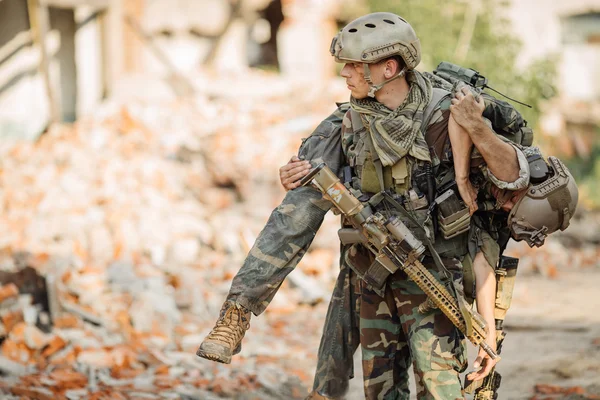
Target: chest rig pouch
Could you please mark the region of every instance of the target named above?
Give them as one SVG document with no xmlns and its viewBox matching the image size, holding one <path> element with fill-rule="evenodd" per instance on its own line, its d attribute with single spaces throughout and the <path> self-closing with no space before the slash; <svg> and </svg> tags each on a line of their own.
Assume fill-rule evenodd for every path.
<svg viewBox="0 0 600 400">
<path fill-rule="evenodd" d="M 350 115 L 354 134 L 354 141 L 353 146 L 349 149 L 348 156 L 350 166 L 354 168 L 360 186 L 360 190 L 364 193 L 378 193 L 390 187 L 396 193 L 402 195 L 406 195 L 410 188 L 411 184 L 411 171 L 414 164 L 409 156 L 405 157 L 391 167 L 384 167 L 381 162 L 374 147 L 370 134 L 365 126 L 363 121 L 358 113 L 352 110 Z"/>
</svg>

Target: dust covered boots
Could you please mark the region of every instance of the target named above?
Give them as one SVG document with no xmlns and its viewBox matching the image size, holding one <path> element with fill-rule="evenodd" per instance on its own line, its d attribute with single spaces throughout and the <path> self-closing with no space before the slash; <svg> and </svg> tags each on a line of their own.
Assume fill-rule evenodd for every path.
<svg viewBox="0 0 600 400">
<path fill-rule="evenodd" d="M 220 312 L 220 316 L 215 326 L 201 344 L 196 353 L 200 357 L 213 361 L 229 364 L 231 361 L 231 357 L 241 351 L 241 343 L 246 331 L 250 326 L 249 322 L 251 317 L 251 312 L 242 306 L 231 301 L 226 301 L 223 305 Z"/>
</svg>

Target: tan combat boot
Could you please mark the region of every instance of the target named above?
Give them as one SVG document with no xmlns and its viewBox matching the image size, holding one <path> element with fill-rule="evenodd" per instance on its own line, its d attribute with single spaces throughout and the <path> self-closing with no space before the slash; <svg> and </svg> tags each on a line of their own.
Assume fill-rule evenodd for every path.
<svg viewBox="0 0 600 400">
<path fill-rule="evenodd" d="M 241 343 L 246 331 L 250 326 L 249 322 L 251 317 L 251 312 L 242 306 L 231 301 L 226 301 L 223 305 L 220 312 L 220 316 L 215 326 L 199 347 L 196 354 L 200 357 L 227 364 L 231 363 L 231 357 L 241 351 Z"/>
</svg>

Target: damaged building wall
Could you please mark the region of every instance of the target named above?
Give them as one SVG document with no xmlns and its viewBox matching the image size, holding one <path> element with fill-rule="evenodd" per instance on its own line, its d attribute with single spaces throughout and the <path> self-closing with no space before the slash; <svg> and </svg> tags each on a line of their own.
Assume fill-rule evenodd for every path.
<svg viewBox="0 0 600 400">
<path fill-rule="evenodd" d="M 285 77 L 321 80 L 332 76 L 335 70 L 334 63 L 327 51 L 331 38 L 337 30 L 334 16 L 340 1 L 223 0 L 134 0 L 46 0 L 49 28 L 44 41 L 49 61 L 49 91 L 40 72 L 40 53 L 30 32 L 27 0 L 2 0 L 0 6 L 0 123 L 3 137 L 35 139 L 47 126 L 53 115 L 51 104 L 58 108 L 56 120 L 72 123 L 78 116 L 89 114 L 107 94 L 119 89 L 127 77 L 148 75 L 169 79 L 178 74 L 193 74 L 207 67 L 218 74 L 244 74 L 251 66 L 279 70 Z"/>
<path fill-rule="evenodd" d="M 202 64 L 208 64 L 220 73 L 240 73 L 253 66 L 270 66 L 279 69 L 283 75 L 294 77 L 310 75 L 318 79 L 330 77 L 335 70 L 331 58 L 327 52 L 331 38 L 337 29 L 333 15 L 339 4 L 338 0 L 317 1 L 248 0 L 239 2 L 234 1 L 206 0 L 195 1 L 179 0 L 173 8 L 173 1 L 161 0 L 147 1 L 143 19 L 143 26 L 150 32 L 162 49 L 173 61 L 178 68 L 190 71 Z M 150 57 L 151 68 L 163 69 Z"/>
<path fill-rule="evenodd" d="M 89 50 L 101 48 L 99 36 L 79 35 L 80 28 L 86 26 L 90 27 L 95 23 L 94 18 L 89 19 L 88 15 L 79 13 L 80 17 L 76 17 L 75 7 L 54 6 L 46 7 L 42 4 L 43 11 L 36 16 L 41 26 L 47 25 L 47 31 L 41 33 L 44 42 L 38 42 L 31 28 L 31 17 L 28 7 L 28 2 L 24 0 L 5 0 L 0 3 L 0 85 L 0 134 L 3 138 L 22 139 L 34 139 L 43 131 L 53 119 L 63 122 L 74 122 L 78 114 L 89 112 L 100 101 L 104 88 L 94 82 L 103 82 L 97 58 L 88 59 Z M 48 84 L 45 80 L 43 59 L 39 43 L 43 43 L 48 62 Z M 57 110 L 54 118 L 53 106 Z M 80 104 L 78 98 L 84 99 Z"/>
<path fill-rule="evenodd" d="M 550 0 L 520 0 L 511 2 L 510 17 L 513 22 L 513 29 L 524 45 L 520 58 L 521 67 L 526 68 L 533 60 L 557 59 L 557 78 L 556 85 L 559 91 L 557 96 L 545 105 L 545 109 L 540 121 L 538 130 L 545 143 L 557 156 L 574 157 L 586 160 L 593 154 L 600 124 L 600 3 L 595 0 L 575 0 L 568 2 L 554 2 Z"/>
<path fill-rule="evenodd" d="M 561 75 L 563 84 L 562 89 L 565 96 L 582 101 L 600 101 L 600 3 L 596 12 L 582 12 L 572 15 L 562 16 L 561 21 L 562 34 L 561 41 L 564 49 Z"/>
<path fill-rule="evenodd" d="M 38 72 L 39 57 L 33 48 L 33 40 L 29 30 L 29 16 L 27 10 L 26 2 L 21 0 L 5 0 L 0 2 L 0 136 L 1 140 L 22 138 L 31 139 L 37 136 L 44 128 L 49 118 L 49 109 L 43 82 Z"/>
<path fill-rule="evenodd" d="M 509 9 L 509 16 L 513 22 L 513 29 L 523 44 L 523 49 L 520 56 L 520 66 L 524 68 L 534 60 L 547 58 L 554 55 L 559 57 L 558 70 L 560 76 L 559 85 L 562 95 L 573 99 L 587 101 L 600 99 L 600 38 L 600 3 L 595 0 L 575 0 L 568 2 L 554 2 L 550 0 L 513 0 Z"/>
<path fill-rule="evenodd" d="M 316 1 L 290 1 L 285 9 L 286 19 L 280 33 L 280 54 L 283 74 L 290 76 L 313 79 L 322 79 L 332 77 L 335 71 L 335 63 L 329 52 L 331 41 L 338 29 L 334 16 L 335 12 L 339 9 L 339 3 L 335 1 Z"/>
</svg>

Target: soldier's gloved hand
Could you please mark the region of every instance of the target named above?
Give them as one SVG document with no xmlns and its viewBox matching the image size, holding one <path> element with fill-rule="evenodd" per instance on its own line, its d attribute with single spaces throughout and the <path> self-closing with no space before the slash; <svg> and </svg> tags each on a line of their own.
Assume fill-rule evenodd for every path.
<svg viewBox="0 0 600 400">
<path fill-rule="evenodd" d="M 481 347 L 477 357 L 474 362 L 473 367 L 477 370 L 467 375 L 467 379 L 474 381 L 483 379 L 491 372 L 492 368 L 496 365 L 497 361 L 490 358 L 490 357 Z M 486 343 L 496 352 L 496 332 L 494 327 L 488 327 L 489 330 L 486 339 Z"/>
<path fill-rule="evenodd" d="M 485 104 L 483 99 L 479 95 L 475 96 L 468 86 L 464 86 L 454 94 L 454 97 L 451 101 L 450 111 L 456 122 L 468 131 L 469 131 L 473 123 L 481 122 L 483 110 L 485 109 Z"/>
<path fill-rule="evenodd" d="M 293 156 L 287 164 L 283 166 L 279 169 L 280 179 L 282 186 L 288 191 L 297 188 L 300 184 L 300 179 L 307 175 L 311 168 L 311 165 L 309 161 L 301 160 L 296 156 Z"/>
</svg>

